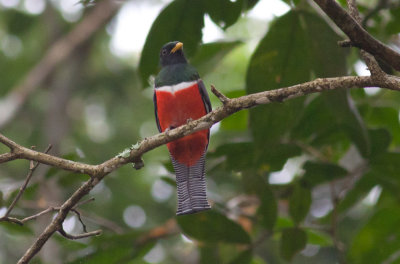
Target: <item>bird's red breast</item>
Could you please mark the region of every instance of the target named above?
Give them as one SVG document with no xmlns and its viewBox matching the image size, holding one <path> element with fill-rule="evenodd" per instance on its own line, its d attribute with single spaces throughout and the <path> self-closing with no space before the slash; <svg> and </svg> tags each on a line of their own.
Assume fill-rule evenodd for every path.
<svg viewBox="0 0 400 264">
<path fill-rule="evenodd" d="M 206 114 L 206 110 L 200 93 L 197 81 L 186 82 L 175 85 L 160 87 L 156 89 L 157 107 L 157 114 L 162 131 L 170 127 L 177 127 L 186 123 L 190 119 L 198 119 Z M 167 144 L 169 150 L 174 159 L 185 165 L 190 166 L 194 165 L 200 158 L 204 152 L 208 143 L 208 129 L 206 129 L 181 138 Z"/>
</svg>

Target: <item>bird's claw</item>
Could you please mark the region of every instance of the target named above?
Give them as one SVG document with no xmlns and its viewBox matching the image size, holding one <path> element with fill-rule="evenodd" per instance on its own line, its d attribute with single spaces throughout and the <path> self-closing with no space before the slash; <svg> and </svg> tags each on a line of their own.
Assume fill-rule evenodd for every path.
<svg viewBox="0 0 400 264">
<path fill-rule="evenodd" d="M 173 129 L 177 127 L 171 126 L 167 128 L 166 128 L 164 132 L 168 132 Z"/>
</svg>

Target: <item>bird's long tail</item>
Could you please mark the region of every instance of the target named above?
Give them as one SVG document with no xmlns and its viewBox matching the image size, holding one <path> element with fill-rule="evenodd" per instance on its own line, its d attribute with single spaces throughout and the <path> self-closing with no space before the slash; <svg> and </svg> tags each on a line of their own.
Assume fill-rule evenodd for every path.
<svg viewBox="0 0 400 264">
<path fill-rule="evenodd" d="M 178 208 L 176 214 L 178 215 L 191 214 L 202 211 L 207 210 L 211 208 L 207 200 L 206 192 L 205 169 L 205 152 L 194 166 L 189 166 L 180 163 L 171 157 L 174 168 L 176 174 L 176 178 L 178 199 Z"/>
</svg>

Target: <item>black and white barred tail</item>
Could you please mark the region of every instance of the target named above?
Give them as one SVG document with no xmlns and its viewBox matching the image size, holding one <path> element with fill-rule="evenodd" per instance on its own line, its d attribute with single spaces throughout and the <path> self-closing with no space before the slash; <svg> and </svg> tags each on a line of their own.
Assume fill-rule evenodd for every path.
<svg viewBox="0 0 400 264">
<path fill-rule="evenodd" d="M 204 153 L 195 165 L 189 167 L 189 166 L 180 163 L 171 157 L 174 169 L 176 174 L 176 178 L 178 201 L 178 208 L 176 214 L 179 215 L 191 214 L 202 211 L 207 210 L 211 208 L 207 200 L 206 190 L 205 171 L 205 151 Z"/>
</svg>

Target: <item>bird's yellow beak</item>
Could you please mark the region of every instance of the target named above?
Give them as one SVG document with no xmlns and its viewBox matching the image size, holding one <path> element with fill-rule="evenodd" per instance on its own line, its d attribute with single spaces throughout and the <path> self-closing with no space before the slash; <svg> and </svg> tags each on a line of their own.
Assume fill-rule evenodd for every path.
<svg viewBox="0 0 400 264">
<path fill-rule="evenodd" d="M 182 49 L 183 45 L 183 43 L 182 42 L 178 42 L 175 46 L 171 51 L 170 53 L 175 53 L 177 50 Z"/>
</svg>

